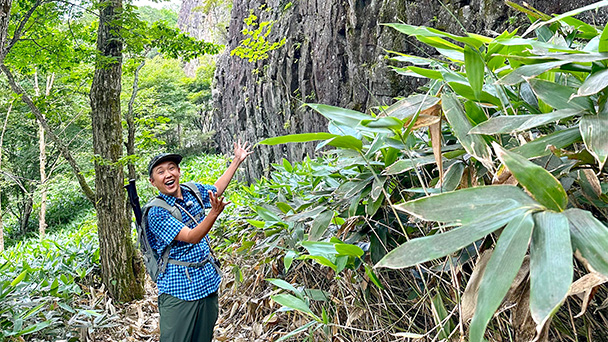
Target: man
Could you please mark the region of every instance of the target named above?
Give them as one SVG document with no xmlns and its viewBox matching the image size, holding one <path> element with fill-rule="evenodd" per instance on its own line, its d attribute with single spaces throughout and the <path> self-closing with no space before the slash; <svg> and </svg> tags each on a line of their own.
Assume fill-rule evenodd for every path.
<svg viewBox="0 0 608 342">
<path fill-rule="evenodd" d="M 201 194 L 202 206 L 191 191 L 180 185 L 179 181 L 181 175 L 179 166 L 182 156 L 175 154 L 160 154 L 153 158 L 148 165 L 149 180 L 160 192 L 159 196 L 170 205 L 179 208 L 182 216 L 181 222 L 162 207 L 151 207 L 147 217 L 150 234 L 149 238 L 150 244 L 161 256 L 163 250 L 173 243 L 169 258 L 189 263 L 196 263 L 211 257 L 207 235 L 219 215 L 229 202 L 225 202 L 222 195 L 242 162 L 252 153 L 246 141 L 242 146 L 240 139 L 234 146 L 234 159 L 228 168 L 213 186 L 196 184 Z M 165 271 L 158 276 L 157 283 L 159 295 L 159 302 L 161 342 L 212 341 L 214 326 L 218 316 L 218 289 L 222 278 L 211 261 L 201 267 L 191 267 L 169 263 Z M 205 208 L 211 208 L 208 214 L 204 212 Z"/>
</svg>

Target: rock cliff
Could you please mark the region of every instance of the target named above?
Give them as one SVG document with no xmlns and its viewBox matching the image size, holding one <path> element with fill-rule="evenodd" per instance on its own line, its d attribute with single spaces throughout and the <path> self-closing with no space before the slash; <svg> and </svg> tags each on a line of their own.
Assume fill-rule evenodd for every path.
<svg viewBox="0 0 608 342">
<path fill-rule="evenodd" d="M 227 49 L 218 60 L 213 94 L 214 106 L 214 124 L 217 131 L 216 140 L 221 151 L 230 153 L 233 141 L 238 138 L 256 142 L 265 138 L 287 134 L 322 131 L 327 127 L 323 117 L 301 107 L 304 102 L 322 103 L 364 111 L 374 106 L 392 103 L 395 97 L 404 96 L 420 86 L 420 80 L 401 77 L 390 71 L 386 57 L 389 50 L 415 54 L 433 54 L 432 50 L 426 50 L 382 23 L 401 22 L 435 27 L 453 33 L 474 32 L 492 36 L 507 28 L 512 29 L 517 25 L 526 25 L 527 20 L 511 9 L 501 0 L 463 0 L 457 1 L 416 0 L 352 0 L 330 1 L 308 0 L 234 0 L 228 33 Z M 263 21 L 276 21 L 267 40 L 277 41 L 286 36 L 286 44 L 271 53 L 268 59 L 252 63 L 230 54 L 242 39 L 243 19 L 249 15 L 251 10 Z M 270 163 L 286 158 L 296 160 L 314 152 L 314 144 L 290 144 L 270 147 L 260 146 L 248 161 L 246 179 L 251 180 L 268 173 Z M 538 1 L 527 2 L 546 13 L 561 13 L 594 1 Z"/>
</svg>

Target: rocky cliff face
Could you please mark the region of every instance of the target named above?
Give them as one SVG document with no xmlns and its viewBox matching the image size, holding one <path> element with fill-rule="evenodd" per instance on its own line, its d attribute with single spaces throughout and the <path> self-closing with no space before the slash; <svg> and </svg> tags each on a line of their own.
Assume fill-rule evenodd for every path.
<svg viewBox="0 0 608 342">
<path fill-rule="evenodd" d="M 178 16 L 178 25 L 179 29 L 190 34 L 194 38 L 218 44 L 227 44 L 227 39 L 225 27 L 230 14 L 229 5 L 222 1 L 183 0 Z M 186 63 L 184 67 L 185 74 L 190 77 L 194 77 L 199 64 L 197 60 Z"/>
<path fill-rule="evenodd" d="M 298 0 L 291 2 L 284 0 L 234 0 L 229 27 L 227 49 L 218 61 L 215 77 L 214 104 L 214 124 L 217 131 L 216 140 L 222 152 L 230 153 L 233 141 L 238 138 L 256 142 L 265 138 L 288 134 L 321 131 L 326 130 L 326 121 L 321 116 L 301 107 L 304 102 L 322 103 L 364 111 L 374 106 L 392 103 L 395 97 L 408 95 L 425 81 L 401 77 L 389 70 L 386 50 L 417 54 L 433 54 L 432 50 L 426 50 L 382 23 L 401 22 L 435 27 L 452 33 L 475 32 L 492 36 L 512 25 L 525 24 L 527 20 L 505 5 L 502 0 L 456 0 L 439 2 L 434 0 L 346 0 L 336 1 Z M 268 59 L 252 63 L 229 54 L 242 40 L 243 19 L 249 15 L 251 10 L 263 21 L 276 21 L 267 40 L 278 41 L 283 37 L 287 38 L 286 44 L 279 49 L 271 52 Z M 250 180 L 268 173 L 270 163 L 286 158 L 296 160 L 314 152 L 314 145 L 290 144 L 272 147 L 260 146 L 248 161 L 246 177 Z M 561 13 L 594 1 L 539 1 L 527 1 L 546 13 Z M 272 8 L 268 12 L 259 8 Z"/>
</svg>

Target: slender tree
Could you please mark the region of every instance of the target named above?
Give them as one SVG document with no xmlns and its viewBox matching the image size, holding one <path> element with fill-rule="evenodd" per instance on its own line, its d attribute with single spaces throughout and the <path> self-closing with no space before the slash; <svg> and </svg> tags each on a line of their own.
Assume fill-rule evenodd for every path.
<svg viewBox="0 0 608 342">
<path fill-rule="evenodd" d="M 0 136 L 0 171 L 2 170 L 1 166 L 2 160 L 2 156 L 4 137 L 4 133 L 5 133 L 9 117 L 12 109 L 13 104 L 12 101 L 7 111 L 6 115 Z M 1 194 L 2 196 L 1 185 L 2 184 L 0 181 L 0 252 L 4 251 L 4 235 L 3 220 L 1 204 Z"/>
<path fill-rule="evenodd" d="M 121 90 L 122 58 L 121 16 L 122 10 L 122 0 L 108 0 L 101 3 L 97 41 L 98 55 L 94 77 L 90 93 L 94 151 L 95 155 L 96 193 L 96 200 L 102 276 L 103 281 L 114 298 L 123 301 L 127 301 L 143 297 L 143 277 L 144 273 L 131 240 L 130 226 L 125 210 L 119 210 L 125 207 L 124 176 L 121 160 L 123 139 L 122 134 L 120 97 Z"/>
</svg>

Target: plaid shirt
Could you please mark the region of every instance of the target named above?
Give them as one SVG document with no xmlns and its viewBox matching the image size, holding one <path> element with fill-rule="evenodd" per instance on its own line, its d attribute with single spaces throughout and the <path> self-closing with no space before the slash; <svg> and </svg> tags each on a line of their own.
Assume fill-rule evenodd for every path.
<svg viewBox="0 0 608 342">
<path fill-rule="evenodd" d="M 158 294 L 166 293 L 180 299 L 189 301 L 201 299 L 218 290 L 221 277 L 209 262 L 203 268 L 188 267 L 168 263 L 165 273 L 160 274 L 157 280 Z M 188 221 L 190 221 L 188 228 L 192 229 L 198 224 L 191 220 L 189 215 L 180 208 L 182 216 L 182 223 L 172 216 L 167 210 L 159 207 L 152 207 L 148 214 L 148 226 L 150 230 L 149 240 L 151 247 L 157 251 L 158 255 L 162 255 L 162 251 L 172 242 Z M 177 241 L 171 250 L 169 258 L 189 262 L 198 262 L 204 259 L 210 252 L 206 237 L 197 244 L 193 244 Z M 202 213 L 199 223 L 205 218 L 204 211 L 193 193 L 186 188 L 182 187 L 183 200 L 163 194 L 159 194 L 169 205 L 173 206 L 177 203 L 183 208 L 188 210 L 192 216 Z M 208 189 L 217 192 L 216 186 L 197 184 L 202 196 L 202 201 L 205 208 L 212 208 L 208 194 Z"/>
</svg>

